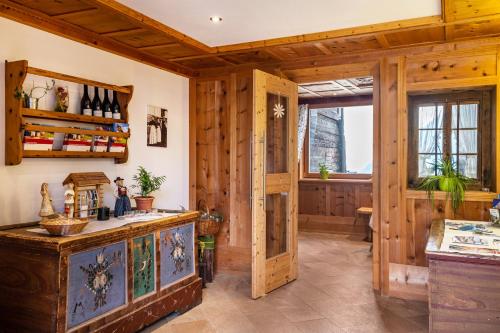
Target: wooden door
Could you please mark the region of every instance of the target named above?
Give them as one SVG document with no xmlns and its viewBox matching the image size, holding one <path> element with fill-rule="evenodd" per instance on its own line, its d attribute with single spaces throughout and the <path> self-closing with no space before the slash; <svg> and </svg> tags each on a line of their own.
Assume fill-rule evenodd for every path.
<svg viewBox="0 0 500 333">
<path fill-rule="evenodd" d="M 297 127 L 298 92 L 297 84 L 263 72 L 255 69 L 252 77 L 254 81 L 253 98 L 252 191 L 252 298 L 258 298 L 297 278 L 298 263 L 297 256 L 297 236 L 298 226 L 297 222 L 298 174 Z"/>
</svg>

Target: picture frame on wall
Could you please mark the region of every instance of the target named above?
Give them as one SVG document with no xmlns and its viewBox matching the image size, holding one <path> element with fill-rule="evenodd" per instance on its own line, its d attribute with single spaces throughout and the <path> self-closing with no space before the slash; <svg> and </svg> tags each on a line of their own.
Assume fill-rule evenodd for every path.
<svg viewBox="0 0 500 333">
<path fill-rule="evenodd" d="M 147 111 L 147 146 L 160 147 L 167 148 L 167 140 L 168 110 L 165 108 L 149 105 L 148 104 Z"/>
</svg>

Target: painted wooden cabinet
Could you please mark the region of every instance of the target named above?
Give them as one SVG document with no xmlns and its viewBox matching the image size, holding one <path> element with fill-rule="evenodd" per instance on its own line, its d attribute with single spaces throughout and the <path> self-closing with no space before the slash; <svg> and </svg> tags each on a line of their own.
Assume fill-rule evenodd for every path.
<svg viewBox="0 0 500 333">
<path fill-rule="evenodd" d="M 436 333 L 466 333 L 471 332 L 494 333 L 500 332 L 500 258 L 489 256 L 443 252 L 440 250 L 445 228 L 443 220 L 435 220 L 432 224 L 426 250 L 429 263 L 429 332 Z"/>
<path fill-rule="evenodd" d="M 27 231 L 32 227 L 15 228 L 0 232 L 0 270 L 4 277 L 0 282 L 0 332 L 135 332 L 167 315 L 182 313 L 201 302 L 201 282 L 197 275 L 196 236 L 195 223 L 198 217 L 198 212 L 188 212 L 179 215 L 146 222 L 138 222 L 121 227 L 98 232 L 68 237 L 52 237 Z"/>
</svg>

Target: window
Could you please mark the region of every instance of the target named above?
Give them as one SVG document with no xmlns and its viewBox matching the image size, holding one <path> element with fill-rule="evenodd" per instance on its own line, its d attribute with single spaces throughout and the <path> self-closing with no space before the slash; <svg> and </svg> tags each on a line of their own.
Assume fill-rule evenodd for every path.
<svg viewBox="0 0 500 333">
<path fill-rule="evenodd" d="M 309 109 L 309 115 L 308 134 L 306 138 L 305 161 L 305 175 L 311 177 L 318 177 L 320 164 L 325 164 L 331 173 L 331 178 L 339 174 L 360 175 L 371 176 L 373 155 L 373 108 L 371 104 L 367 106 L 361 106 Z"/>
<path fill-rule="evenodd" d="M 438 174 L 437 165 L 444 157 L 450 157 L 461 174 L 476 180 L 474 188 L 489 187 L 491 183 L 491 143 L 492 124 L 491 117 L 491 93 L 487 91 L 471 91 L 451 94 L 419 96 L 411 96 L 409 105 L 410 109 L 409 120 L 409 183 L 411 188 L 419 184 L 423 177 Z"/>
</svg>

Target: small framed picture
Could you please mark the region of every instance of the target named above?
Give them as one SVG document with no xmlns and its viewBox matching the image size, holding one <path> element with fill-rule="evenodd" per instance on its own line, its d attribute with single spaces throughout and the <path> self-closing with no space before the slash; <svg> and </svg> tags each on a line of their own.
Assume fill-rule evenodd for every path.
<svg viewBox="0 0 500 333">
<path fill-rule="evenodd" d="M 148 105 L 147 116 L 147 146 L 162 147 L 167 148 L 167 134 L 168 114 L 168 110 L 164 108 Z"/>
</svg>

